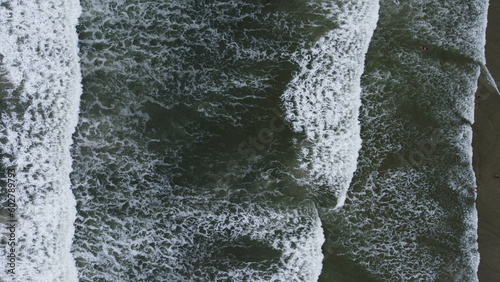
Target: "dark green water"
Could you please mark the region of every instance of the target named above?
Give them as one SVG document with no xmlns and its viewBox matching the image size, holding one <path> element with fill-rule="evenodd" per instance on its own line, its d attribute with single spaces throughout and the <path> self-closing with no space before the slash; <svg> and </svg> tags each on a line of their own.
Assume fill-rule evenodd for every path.
<svg viewBox="0 0 500 282">
<path fill-rule="evenodd" d="M 20 215 L 24 248 L 19 254 L 21 279 L 72 280 L 94 281 L 476 281 L 478 258 L 476 235 L 477 224 L 471 150 L 474 95 L 480 66 L 483 62 L 486 1 L 391 1 L 345 0 L 323 1 L 232 1 L 82 0 L 77 34 L 83 87 L 78 120 L 71 147 L 72 173 L 68 151 L 79 92 L 77 69 L 70 59 L 71 49 L 60 48 L 56 29 L 41 30 L 45 17 L 35 17 L 44 10 L 53 25 L 73 17 L 47 3 L 39 9 L 20 3 L 0 4 L 0 15 L 5 16 L 0 33 L 0 56 L 8 53 L 0 70 L 2 167 L 18 167 L 22 186 Z M 75 233 L 69 253 L 74 198 L 70 195 L 68 174 L 76 203 Z"/>
<path fill-rule="evenodd" d="M 331 18 L 329 5 L 294 3 L 192 2 L 164 3 L 152 1 L 131 4 L 90 2 L 82 2 L 84 12 L 79 29 L 82 56 L 84 93 L 82 97 L 81 119 L 75 135 L 73 181 L 79 215 L 75 240 L 81 242 L 73 248 L 84 279 L 161 279 L 171 281 L 186 279 L 202 280 L 227 279 L 316 279 L 321 269 L 321 245 L 323 238 L 318 215 L 307 183 L 297 181 L 297 140 L 301 135 L 292 132 L 285 120 L 281 96 L 300 67 L 295 57 L 298 50 L 310 48 L 316 40 L 338 24 Z M 126 245 L 128 255 L 120 255 Z"/>
<path fill-rule="evenodd" d="M 363 46 L 363 34 L 356 19 L 368 11 L 363 2 L 243 2 L 105 3 L 82 2 L 84 13 L 79 30 L 84 73 L 81 121 L 75 136 L 74 191 L 79 202 L 75 254 L 82 277 L 105 279 L 116 277 L 144 279 L 245 280 L 315 279 L 324 257 L 321 280 L 405 280 L 410 279 L 439 280 L 474 279 L 477 260 L 473 195 L 474 178 L 470 164 L 470 128 L 474 87 L 482 55 L 476 40 L 461 35 L 480 26 L 482 6 L 456 6 L 449 3 L 382 4 L 377 31 L 372 39 L 361 84 L 362 105 L 359 115 L 363 145 L 358 159 L 356 79 L 363 64 L 362 54 L 349 51 Z M 358 164 L 344 208 L 332 209 L 342 203 L 343 193 L 350 183 L 349 164 L 357 160 Z M 458 31 L 462 21 L 470 21 L 472 26 Z M 130 255 L 118 255 L 125 245 Z M 436 20 L 445 16 L 452 20 L 447 22 Z M 93 259 L 85 258 L 90 249 Z M 323 234 L 328 240 L 322 245 Z"/>
<path fill-rule="evenodd" d="M 362 80 L 361 136 L 363 141 L 357 168 L 345 206 L 337 212 L 327 213 L 322 217 L 327 240 L 323 248 L 327 254 L 321 281 L 405 281 L 409 280 L 440 281 L 476 281 L 478 259 L 476 238 L 477 218 L 474 202 L 475 179 L 471 165 L 471 147 L 474 95 L 479 69 L 479 63 L 483 61 L 482 46 L 471 38 L 462 36 L 467 31 L 457 28 L 457 21 L 465 21 L 469 30 L 479 29 L 477 17 L 485 6 L 461 6 L 456 3 L 433 3 L 425 2 L 397 5 L 387 4 L 382 6 L 380 19 L 367 55 L 365 71 Z M 439 36 L 445 31 L 447 35 L 446 39 Z M 428 46 L 428 50 L 422 50 L 421 46 Z"/>
</svg>

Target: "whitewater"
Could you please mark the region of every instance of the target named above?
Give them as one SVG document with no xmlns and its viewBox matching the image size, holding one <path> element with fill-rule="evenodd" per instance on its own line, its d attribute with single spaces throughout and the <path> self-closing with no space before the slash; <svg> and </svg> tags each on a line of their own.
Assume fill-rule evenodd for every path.
<svg viewBox="0 0 500 282">
<path fill-rule="evenodd" d="M 477 280 L 477 216 L 472 189 L 476 183 L 471 164 L 474 93 L 484 59 L 487 1 L 416 1 L 401 3 L 386 0 L 284 1 L 125 0 L 33 1 L 14 0 L 0 3 L 0 131 L 2 200 L 7 202 L 0 209 L 1 244 L 0 263 L 1 281 L 181 281 L 186 280 L 287 281 L 331 281 L 350 279 L 369 281 L 420 280 Z"/>
<path fill-rule="evenodd" d="M 2 153 L 2 169 L 10 172 L 10 178 L 15 185 L 15 193 L 10 193 L 10 199 L 15 200 L 14 225 L 15 245 L 10 244 L 0 248 L 0 270 L 3 281 L 77 281 L 77 271 L 73 256 L 70 252 L 74 231 L 74 223 L 76 215 L 75 199 L 70 187 L 71 158 L 69 150 L 72 143 L 72 137 L 78 118 L 78 111 L 81 92 L 81 78 L 77 44 L 76 24 L 80 13 L 79 1 L 11 1 L 2 3 L 0 7 L 0 40 L 1 68 L 4 75 L 1 93 L 2 103 L 0 134 Z M 4 212 L 1 229 L 6 230 L 8 214 Z M 14 261 L 7 255 L 12 253 L 16 255 Z"/>
</svg>

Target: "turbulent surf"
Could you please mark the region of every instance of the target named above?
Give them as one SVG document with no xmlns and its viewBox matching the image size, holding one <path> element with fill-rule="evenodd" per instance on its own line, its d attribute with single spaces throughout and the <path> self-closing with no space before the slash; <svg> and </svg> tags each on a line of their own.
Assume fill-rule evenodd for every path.
<svg viewBox="0 0 500 282">
<path fill-rule="evenodd" d="M 377 281 L 412 280 L 475 281 L 479 257 L 476 242 L 477 217 L 474 202 L 471 140 L 475 89 L 480 71 L 483 67 L 487 1 L 440 1 L 296 0 L 292 1 L 124 0 L 85 0 L 32 3 L 14 1 L 0 2 L 0 141 L 2 152 L 2 194 L 15 196 L 15 210 L 2 205 L 0 225 L 4 231 L 16 219 L 15 232 L 2 232 L 1 270 L 9 275 L 9 254 L 15 253 L 16 279 L 52 281 Z M 9 238 L 17 244 L 14 253 L 8 248 Z"/>
</svg>

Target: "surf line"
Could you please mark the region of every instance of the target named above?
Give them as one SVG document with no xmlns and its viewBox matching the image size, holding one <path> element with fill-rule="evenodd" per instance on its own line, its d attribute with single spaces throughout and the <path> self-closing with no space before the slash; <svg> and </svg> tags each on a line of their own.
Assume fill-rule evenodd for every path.
<svg viewBox="0 0 500 282">
<path fill-rule="evenodd" d="M 492 93 L 495 94 L 500 95 L 500 92 L 494 79 L 488 69 L 484 64 L 480 64 L 481 72 L 479 77 L 478 90 L 477 92 L 483 94 L 476 98 L 483 100 L 487 99 Z"/>
<path fill-rule="evenodd" d="M 257 155 L 258 152 L 262 152 L 267 147 L 264 145 L 270 144 L 274 139 L 276 134 L 283 131 L 286 127 L 286 120 L 276 108 L 273 108 L 272 111 L 275 115 L 269 120 L 269 126 L 261 128 L 256 135 L 248 136 L 246 141 L 240 142 L 237 148 L 238 153 L 243 156 L 253 157 Z M 221 170 L 216 174 L 211 174 L 210 177 L 215 181 L 217 185 L 223 188 L 227 188 L 231 186 L 232 180 L 230 177 L 230 173 L 238 164 L 237 160 L 233 159 L 228 161 L 225 170 Z"/>
</svg>

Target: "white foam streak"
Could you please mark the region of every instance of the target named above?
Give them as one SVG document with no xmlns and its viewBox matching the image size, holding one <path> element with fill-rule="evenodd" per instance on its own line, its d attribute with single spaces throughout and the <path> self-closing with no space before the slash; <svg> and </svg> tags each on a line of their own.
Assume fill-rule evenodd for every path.
<svg viewBox="0 0 500 282">
<path fill-rule="evenodd" d="M 217 280 L 254 281 L 317 281 L 321 273 L 323 256 L 321 248 L 325 240 L 321 223 L 316 211 L 313 207 L 282 211 L 252 206 L 243 208 L 235 213 L 214 213 L 203 211 L 202 216 L 198 216 L 189 236 L 196 233 L 200 226 L 215 226 L 210 232 L 219 233 L 228 229 L 233 231 L 226 245 L 231 246 L 241 238 L 249 237 L 253 242 L 260 242 L 280 252 L 279 258 L 266 270 L 256 268 L 253 263 L 245 264 L 231 264 L 228 271 L 215 270 L 210 266 L 202 266 L 201 273 L 216 273 Z M 193 217 L 192 213 L 184 213 L 182 217 Z M 210 221 L 219 223 L 215 225 L 206 225 Z M 196 279 L 205 280 L 202 275 Z M 213 236 L 208 236 L 208 241 Z"/>
<path fill-rule="evenodd" d="M 0 138 L 3 155 L 2 165 L 16 169 L 16 202 L 17 206 L 16 251 L 15 276 L 5 278 L 20 281 L 77 281 L 77 273 L 75 263 L 70 251 L 74 230 L 73 224 L 76 216 L 75 200 L 70 189 L 71 156 L 69 151 L 72 141 L 71 137 L 77 123 L 79 103 L 81 91 L 76 26 L 80 10 L 79 1 L 10 1 L 0 7 L 0 52 L 3 56 L 2 66 L 7 72 L 12 87 L 2 93 L 8 112 L 2 113 Z M 6 248 L 1 248 L 0 253 L 0 272 L 6 273 Z"/>
<path fill-rule="evenodd" d="M 379 3 L 372 1 L 352 1 L 341 8 L 335 7 L 328 7 L 331 11 L 332 17 L 338 16 L 339 27 L 329 32 L 318 40 L 311 49 L 299 51 L 294 58 L 302 68 L 291 82 L 288 89 L 283 96 L 287 113 L 287 119 L 292 122 L 294 130 L 305 134 L 305 140 L 302 144 L 302 151 L 300 155 L 301 167 L 308 175 L 307 181 L 311 183 L 313 192 L 317 198 L 330 198 L 335 197 L 337 202 L 335 208 L 341 207 L 344 202 L 346 193 L 357 165 L 358 152 L 361 147 L 360 128 L 358 117 L 360 104 L 360 80 L 364 66 L 364 58 L 378 18 Z"/>
</svg>

